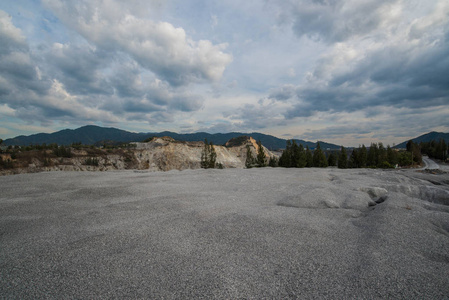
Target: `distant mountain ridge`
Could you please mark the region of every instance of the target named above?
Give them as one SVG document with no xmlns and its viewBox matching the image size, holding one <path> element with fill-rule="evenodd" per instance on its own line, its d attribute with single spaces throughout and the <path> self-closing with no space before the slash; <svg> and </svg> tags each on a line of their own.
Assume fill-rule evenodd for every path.
<svg viewBox="0 0 449 300">
<path fill-rule="evenodd" d="M 45 133 L 34 134 L 29 136 L 18 136 L 4 141 L 4 145 L 8 145 L 27 146 L 31 144 L 47 144 L 56 143 L 60 145 L 68 145 L 79 142 L 88 145 L 97 143 L 103 141 L 130 142 L 140 142 L 151 137 L 159 137 L 168 136 L 180 141 L 203 141 L 206 139 L 217 145 L 223 145 L 230 139 L 241 136 L 251 136 L 256 140 L 260 140 L 264 146 L 270 150 L 285 149 L 287 140 L 278 138 L 273 136 L 255 132 L 251 133 L 242 133 L 236 132 L 211 134 L 203 132 L 184 134 L 180 134 L 167 131 L 156 133 L 136 133 L 114 128 L 109 128 L 92 125 L 88 125 L 75 129 L 66 129 L 49 134 Z M 341 146 L 325 142 L 319 141 L 321 148 L 334 150 L 342 148 Z M 311 149 L 315 149 L 317 143 L 313 142 L 295 139 L 295 142 Z"/>
<path fill-rule="evenodd" d="M 438 141 L 441 139 L 445 140 L 446 144 L 447 143 L 449 142 L 449 133 L 445 133 L 432 131 L 426 134 L 424 134 L 415 138 L 411 139 L 414 143 L 429 142 L 433 140 Z M 407 140 L 395 146 L 394 148 L 401 149 L 405 149 L 406 145 L 409 140 Z"/>
</svg>

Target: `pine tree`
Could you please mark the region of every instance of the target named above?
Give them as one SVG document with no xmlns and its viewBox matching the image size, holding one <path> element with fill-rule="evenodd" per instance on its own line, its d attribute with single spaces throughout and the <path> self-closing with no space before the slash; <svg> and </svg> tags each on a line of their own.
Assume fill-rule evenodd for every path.
<svg viewBox="0 0 449 300">
<path fill-rule="evenodd" d="M 254 161 L 255 161 L 253 157 L 252 152 L 249 145 L 246 145 L 247 152 L 246 153 L 246 157 L 245 164 L 246 168 L 252 168 L 254 165 Z"/>
<path fill-rule="evenodd" d="M 212 142 L 210 142 L 209 147 L 209 154 L 208 167 L 211 168 L 215 168 L 216 164 L 216 161 L 217 155 Z"/>
<path fill-rule="evenodd" d="M 381 142 L 378 145 L 378 153 L 377 166 L 382 166 L 383 168 L 386 164 L 384 163 L 387 162 L 387 155 L 386 150 Z"/>
<path fill-rule="evenodd" d="M 347 168 L 358 168 L 359 166 L 359 157 L 358 150 L 354 148 L 347 163 Z"/>
<path fill-rule="evenodd" d="M 439 152 L 438 156 L 439 156 L 438 158 L 442 160 L 446 160 L 446 158 L 447 146 L 444 140 L 445 139 L 440 139 L 438 145 Z"/>
<path fill-rule="evenodd" d="M 204 146 L 203 150 L 201 154 L 201 168 L 206 168 L 204 169 L 211 168 L 215 168 L 216 164 L 216 158 L 217 156 L 212 142 L 208 143 L 207 139 L 205 139 Z"/>
<path fill-rule="evenodd" d="M 367 166 L 370 167 L 376 167 L 378 164 L 378 151 L 377 144 L 372 142 L 368 151 L 367 158 Z"/>
<path fill-rule="evenodd" d="M 411 153 L 413 162 L 420 164 L 422 163 L 422 158 L 421 151 L 418 144 L 416 144 L 411 140 L 406 144 L 407 150 L 407 151 Z M 433 144 L 436 146 L 437 145 L 433 140 L 431 143 L 434 142 Z M 434 148 L 435 149 L 436 147 L 434 147 Z"/>
<path fill-rule="evenodd" d="M 288 168 L 291 167 L 292 149 L 291 151 L 292 146 L 290 141 L 288 139 L 286 142 L 286 148 L 283 152 L 279 160 L 279 166 Z"/>
<path fill-rule="evenodd" d="M 398 162 L 397 156 L 397 152 L 392 149 L 388 144 L 387 147 L 387 160 L 390 165 L 394 167 Z"/>
<path fill-rule="evenodd" d="M 258 147 L 257 160 L 257 167 L 266 167 L 266 158 L 264 150 L 260 140 L 257 143 Z"/>
<path fill-rule="evenodd" d="M 313 154 L 313 166 L 316 167 L 327 167 L 327 160 L 325 155 L 322 151 L 319 142 L 317 142 L 317 146 Z"/>
<path fill-rule="evenodd" d="M 201 155 L 201 168 L 208 168 L 209 164 L 209 145 L 207 139 L 205 139 L 204 146 Z"/>
<path fill-rule="evenodd" d="M 296 167 L 300 168 L 304 168 L 307 164 L 306 158 L 306 154 L 304 148 L 302 144 L 299 144 L 297 152 L 296 165 Z"/>
<path fill-rule="evenodd" d="M 320 167 L 325 168 L 329 167 L 328 166 L 327 158 L 325 152 L 322 152 L 321 155 L 320 163 Z"/>
<path fill-rule="evenodd" d="M 295 141 L 292 138 L 291 155 L 291 167 L 298 167 L 299 153 L 299 148 Z"/>
<path fill-rule="evenodd" d="M 337 164 L 337 157 L 335 153 L 333 152 L 332 151 L 329 155 L 328 160 L 328 166 L 336 166 Z"/>
<path fill-rule="evenodd" d="M 272 156 L 271 158 L 270 156 L 269 164 L 267 164 L 271 167 L 277 167 L 278 165 L 278 159 L 277 161 L 276 157 Z"/>
<path fill-rule="evenodd" d="M 363 143 L 361 148 L 359 145 L 359 150 L 358 152 L 360 168 L 365 168 L 367 164 L 367 150 L 364 144 Z"/>
<path fill-rule="evenodd" d="M 342 145 L 338 161 L 338 168 L 345 169 L 347 168 L 347 154 L 346 150 Z"/>
<path fill-rule="evenodd" d="M 307 145 L 306 148 L 306 167 L 310 168 L 313 167 L 313 156 L 311 151 Z"/>
</svg>

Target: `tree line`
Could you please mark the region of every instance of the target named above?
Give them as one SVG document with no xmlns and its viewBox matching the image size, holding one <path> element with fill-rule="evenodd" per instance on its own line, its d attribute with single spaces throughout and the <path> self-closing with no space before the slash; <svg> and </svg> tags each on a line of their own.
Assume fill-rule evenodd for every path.
<svg viewBox="0 0 449 300">
<path fill-rule="evenodd" d="M 429 142 L 421 142 L 419 145 L 421 149 L 421 153 L 427 155 L 431 158 L 439 159 L 445 161 L 448 157 L 449 142 L 447 145 L 443 138 L 438 141 L 433 140 Z"/>
<path fill-rule="evenodd" d="M 302 144 L 298 144 L 293 140 L 286 142 L 286 148 L 279 159 L 278 166 L 283 167 L 289 168 L 320 167 L 326 167 L 330 164 L 325 154 L 321 149 L 320 143 L 317 143 L 316 149 L 312 152 L 307 145 L 305 149 Z"/>
<path fill-rule="evenodd" d="M 409 149 L 406 151 L 399 151 L 390 147 L 388 144 L 386 149 L 382 143 L 372 143 L 368 149 L 363 145 L 353 149 L 350 155 L 347 155 L 346 149 L 342 146 L 338 160 L 338 168 L 383 168 L 385 169 L 399 166 L 403 167 L 415 164 L 421 164 L 422 158 L 419 148 L 415 143 L 411 142 Z"/>
<path fill-rule="evenodd" d="M 343 145 L 339 151 L 330 151 L 326 152 L 322 150 L 319 142 L 313 152 L 308 147 L 304 148 L 301 144 L 299 145 L 293 140 L 287 141 L 286 148 L 283 152 L 276 166 L 290 168 L 300 168 L 319 167 L 336 166 L 343 169 L 348 168 L 393 168 L 397 166 L 403 167 L 422 163 L 421 146 L 411 141 L 407 142 L 407 151 L 399 151 L 390 147 L 388 144 L 386 148 L 382 143 L 373 143 L 367 148 L 364 144 L 358 147 L 349 152 Z M 442 145 L 440 148 L 444 148 Z"/>
</svg>

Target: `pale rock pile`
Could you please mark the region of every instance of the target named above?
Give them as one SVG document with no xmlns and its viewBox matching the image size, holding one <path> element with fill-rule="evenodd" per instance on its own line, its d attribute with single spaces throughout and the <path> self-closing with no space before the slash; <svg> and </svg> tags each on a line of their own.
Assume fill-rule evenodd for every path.
<svg viewBox="0 0 449 300">
<path fill-rule="evenodd" d="M 180 170 L 189 169 L 196 169 L 200 168 L 201 156 L 204 146 L 204 142 L 184 142 L 176 141 L 169 137 L 155 138 L 147 143 L 135 143 L 136 149 L 134 153 L 138 164 L 137 169 L 147 169 L 151 171 L 166 171 L 174 169 Z M 257 154 L 258 148 L 257 142 L 252 137 L 248 137 L 236 144 L 232 144 L 228 142 L 225 146 L 213 145 L 217 155 L 216 164 L 222 164 L 224 168 L 244 168 L 246 158 L 247 150 L 246 146 L 249 145 L 254 158 Z M 267 159 L 275 155 L 264 147 Z"/>
</svg>

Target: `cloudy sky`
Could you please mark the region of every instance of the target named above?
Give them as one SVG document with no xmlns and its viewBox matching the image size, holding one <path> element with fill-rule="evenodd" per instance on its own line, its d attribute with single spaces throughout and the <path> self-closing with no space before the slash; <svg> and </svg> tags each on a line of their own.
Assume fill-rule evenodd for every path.
<svg viewBox="0 0 449 300">
<path fill-rule="evenodd" d="M 49 132 L 91 124 L 142 132 L 170 130 L 184 133 L 202 131 L 213 133 L 234 131 L 267 133 L 283 138 L 297 138 L 314 141 L 321 140 L 349 146 L 379 141 L 390 145 L 433 130 L 449 132 L 449 1 L 443 0 L 142 0 L 78 0 L 7 0 L 0 2 L 0 137 L 4 139 L 22 134 Z"/>
</svg>

